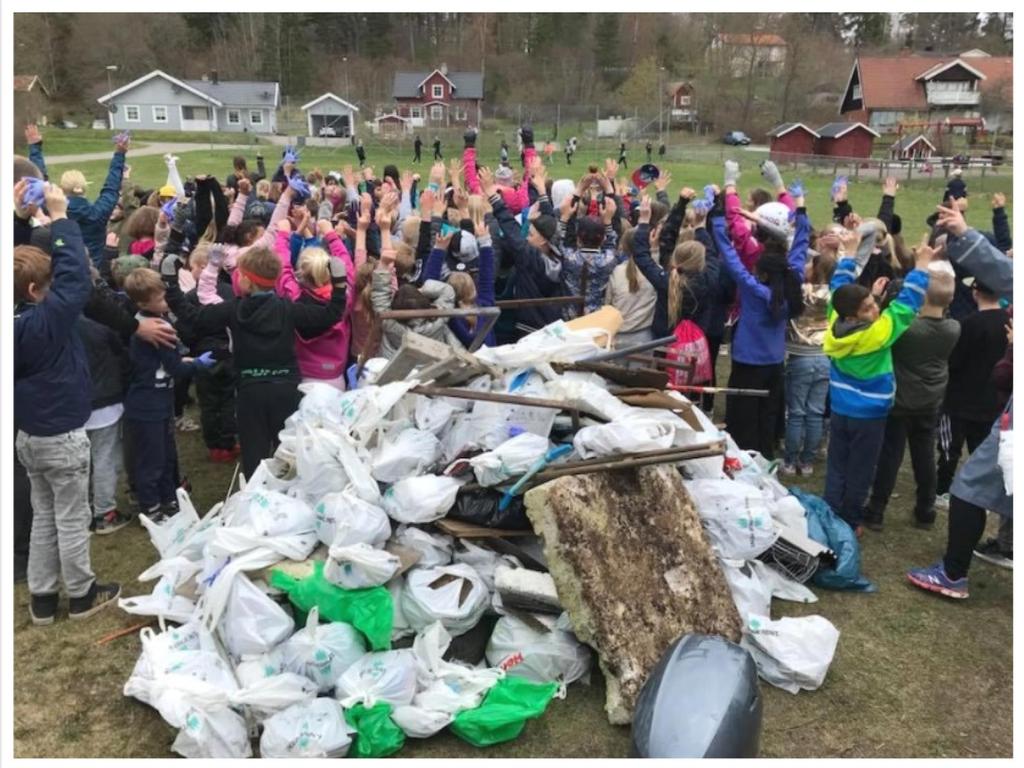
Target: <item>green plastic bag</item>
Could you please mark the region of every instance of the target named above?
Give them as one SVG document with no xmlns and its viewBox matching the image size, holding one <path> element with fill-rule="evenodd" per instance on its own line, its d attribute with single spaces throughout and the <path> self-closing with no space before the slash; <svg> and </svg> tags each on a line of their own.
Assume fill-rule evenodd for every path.
<svg viewBox="0 0 1024 768">
<path fill-rule="evenodd" d="M 389 756 L 399 751 L 405 743 L 405 733 L 391 720 L 392 705 L 387 702 L 379 702 L 370 709 L 359 703 L 344 711 L 347 723 L 357 731 L 354 744 L 349 752 L 349 756 L 364 758 L 380 758 Z"/>
<path fill-rule="evenodd" d="M 271 572 L 270 584 L 274 587 L 286 591 L 297 613 L 296 625 L 305 626 L 307 612 L 315 606 L 319 608 L 319 614 L 322 620 L 348 623 L 364 634 L 373 650 L 390 650 L 393 621 L 393 606 L 390 592 L 383 587 L 354 590 L 346 590 L 327 581 L 323 576 L 323 562 L 315 561 L 313 574 L 305 578 L 296 578 L 276 569 Z"/>
<path fill-rule="evenodd" d="M 533 719 L 542 715 L 559 688 L 559 683 L 534 683 L 522 678 L 509 676 L 502 679 L 489 691 L 479 707 L 459 712 L 449 728 L 458 736 L 476 747 L 485 747 L 515 739 L 520 735 L 528 719 Z"/>
</svg>

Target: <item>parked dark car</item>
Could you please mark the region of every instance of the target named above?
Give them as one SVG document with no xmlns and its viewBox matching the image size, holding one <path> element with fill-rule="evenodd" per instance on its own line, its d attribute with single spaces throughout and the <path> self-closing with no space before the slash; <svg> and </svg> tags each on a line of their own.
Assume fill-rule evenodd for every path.
<svg viewBox="0 0 1024 768">
<path fill-rule="evenodd" d="M 747 145 L 751 144 L 751 139 L 743 131 L 732 131 L 725 134 L 723 138 L 723 143 L 727 145 Z"/>
</svg>

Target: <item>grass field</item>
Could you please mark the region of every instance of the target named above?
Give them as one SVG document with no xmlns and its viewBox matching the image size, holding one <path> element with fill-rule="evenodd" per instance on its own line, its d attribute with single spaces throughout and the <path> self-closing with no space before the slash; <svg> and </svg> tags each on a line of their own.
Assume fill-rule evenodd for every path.
<svg viewBox="0 0 1024 768">
<path fill-rule="evenodd" d="M 765 757 L 1008 757 L 1012 755 L 1012 573 L 976 561 L 971 574 L 971 599 L 958 603 L 919 592 L 904 581 L 906 568 L 933 562 L 943 550 L 947 520 L 942 512 L 933 531 L 921 531 L 910 525 L 913 484 L 906 460 L 883 534 L 867 532 L 862 544 L 863 572 L 880 586 L 876 594 L 854 594 L 813 589 L 821 599 L 814 605 L 773 602 L 773 617 L 819 614 L 831 620 L 841 632 L 837 653 L 821 690 L 793 695 L 762 683 L 765 716 L 760 750 Z M 91 621 L 73 624 L 61 614 L 53 627 L 36 628 L 29 623 L 25 585 L 16 587 L 14 604 L 15 648 L 15 754 L 19 757 L 167 757 L 176 732 L 152 709 L 121 693 L 141 649 L 136 632 L 100 647 L 95 641 L 109 633 L 135 624 L 141 619 L 110 608 Z M 596 665 L 590 687 L 577 682 L 516 740 L 481 752 L 446 732 L 429 740 L 408 740 L 401 757 L 626 757 L 629 749 L 629 729 L 608 725 L 603 711 L 604 685 Z M 157 559 L 142 527 L 134 524 L 111 536 L 92 538 L 93 565 L 101 578 L 122 580 L 125 594 L 149 593 L 154 583 L 140 584 L 134 578 Z M 230 468 L 208 463 L 198 433 L 178 435 L 181 465 L 193 483 L 195 504 L 202 513 L 223 496 L 230 481 Z M 815 476 L 798 484 L 820 495 L 824 465 L 818 463 Z M 723 357 L 718 376 L 723 384 L 729 369 Z"/>
<path fill-rule="evenodd" d="M 44 138 L 44 148 L 48 155 L 79 154 L 89 152 L 98 152 L 112 149 L 111 131 L 86 128 L 64 129 L 48 127 L 41 128 Z M 167 142 L 203 144 L 233 144 L 262 143 L 254 135 L 225 132 L 202 133 L 197 132 L 158 131 L 132 131 L 133 146 L 140 148 L 156 142 Z M 28 151 L 20 132 L 16 131 L 15 140 L 15 151 L 24 154 Z"/>
<path fill-rule="evenodd" d="M 691 145 L 674 145 L 671 149 L 672 158 L 658 165 L 673 175 L 668 192 L 673 198 L 684 185 L 699 189 L 706 183 L 722 183 L 722 157 L 736 159 L 741 165 L 740 191 L 763 185 L 757 165 L 767 156 L 764 152 L 704 143 Z M 904 184 L 898 194 L 896 208 L 903 221 L 904 235 L 908 242 L 916 241 L 926 230 L 925 220 L 941 199 L 945 181 L 938 176 L 928 180 L 914 180 Z M 1012 214 L 1012 169 L 1005 167 L 989 172 L 985 178 L 968 178 L 972 206 L 968 213 L 970 222 L 983 229 L 991 229 L 988 198 L 998 190 L 1008 196 L 1007 211 Z M 813 226 L 822 226 L 831 220 L 830 188 L 832 181 L 831 171 L 814 173 L 810 168 L 794 173 L 783 168 L 786 182 L 801 175 L 807 189 L 807 205 Z M 385 165 L 393 163 L 401 169 L 414 168 L 424 176 L 429 172 L 431 149 L 428 143 L 423 148 L 424 164 L 413 167 L 411 145 L 378 142 L 368 139 L 366 145 L 369 165 L 380 175 Z M 179 170 L 183 175 L 212 174 L 224 179 L 231 171 L 231 161 L 237 151 L 205 148 L 179 153 Z M 319 167 L 322 171 L 337 170 L 348 164 L 357 165 L 354 148 L 340 145 L 335 147 L 307 147 L 302 150 L 300 166 L 305 172 Z M 132 167 L 132 180 L 146 189 L 162 185 L 166 178 L 166 169 L 160 156 L 132 157 L 130 150 L 127 161 Z M 865 216 L 876 214 L 881 194 L 876 170 L 872 178 L 850 183 L 849 197 L 854 209 Z M 610 152 L 583 149 L 577 154 L 571 167 L 565 165 L 564 156 L 555 154 L 548 174 L 553 178 L 578 178 L 590 163 L 602 164 Z M 92 161 L 74 164 L 98 188 L 106 174 L 109 161 Z M 499 140 L 489 134 L 480 138 L 480 164 L 497 165 Z M 55 130 L 46 134 L 44 147 L 48 157 L 96 150 L 95 147 L 53 146 Z M 642 146 L 631 148 L 629 172 L 643 162 Z M 269 169 L 279 157 L 280 147 L 264 146 L 263 150 Z M 71 166 L 48 161 L 50 174 L 55 179 Z M 447 159 L 461 152 L 461 144 L 448 143 L 443 150 Z M 200 134 L 167 134 L 153 140 L 172 140 L 172 136 L 204 136 Z M 250 166 L 255 167 L 254 149 L 249 156 Z M 107 142 L 99 149 L 110 149 Z"/>
</svg>

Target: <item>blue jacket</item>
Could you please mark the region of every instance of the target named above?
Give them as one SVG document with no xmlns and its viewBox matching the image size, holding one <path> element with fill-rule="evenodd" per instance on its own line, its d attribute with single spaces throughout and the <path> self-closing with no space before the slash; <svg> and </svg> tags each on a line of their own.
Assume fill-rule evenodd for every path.
<svg viewBox="0 0 1024 768">
<path fill-rule="evenodd" d="M 174 379 L 192 367 L 190 363 L 183 363 L 178 350 L 161 346 L 156 347 L 133 336 L 129 344 L 130 373 L 128 389 L 124 399 L 125 418 L 141 421 L 159 421 L 174 417 Z"/>
<path fill-rule="evenodd" d="M 52 282 L 48 293 L 39 304 L 23 303 L 16 308 L 14 321 L 15 413 L 17 428 L 33 436 L 54 436 L 82 428 L 91 414 L 91 380 L 86 354 L 76 324 L 90 296 L 92 286 L 84 246 L 78 225 L 70 220 L 62 219 L 50 223 L 52 241 L 51 258 Z"/>
<path fill-rule="evenodd" d="M 750 365 L 775 365 L 785 361 L 785 335 L 789 311 L 782 312 L 777 318 L 770 308 L 771 290 L 743 265 L 730 239 L 723 216 L 713 218 L 712 225 L 716 245 L 725 267 L 736 284 L 741 298 L 740 315 L 734 330 L 730 356 L 738 362 Z M 799 209 L 796 215 L 796 228 L 788 259 L 789 267 L 802 283 L 809 240 L 810 225 L 805 211 Z"/>
<path fill-rule="evenodd" d="M 475 281 L 477 292 L 476 306 L 481 307 L 495 307 L 495 261 L 494 252 L 489 235 L 480 242 L 479 257 L 479 268 Z M 449 327 L 463 345 L 469 348 L 476 336 L 476 328 L 471 328 L 465 318 L 454 317 L 449 320 Z M 433 248 L 425 269 L 424 280 L 441 280 L 441 272 L 445 259 L 445 250 Z M 493 327 L 483 339 L 483 346 L 495 346 L 496 342 L 495 332 Z"/>
<path fill-rule="evenodd" d="M 90 203 L 84 196 L 71 196 L 68 200 L 68 218 L 77 222 L 81 230 L 82 237 L 91 259 L 98 265 L 101 258 L 106 239 L 107 227 L 111 213 L 118 202 L 125 160 L 125 153 L 115 152 L 112 158 L 107 176 L 99 195 L 94 203 Z"/>
</svg>

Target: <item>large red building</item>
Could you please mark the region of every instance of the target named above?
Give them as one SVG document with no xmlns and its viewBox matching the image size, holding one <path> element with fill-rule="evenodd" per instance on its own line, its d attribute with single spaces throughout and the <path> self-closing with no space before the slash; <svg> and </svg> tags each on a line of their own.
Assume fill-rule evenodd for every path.
<svg viewBox="0 0 1024 768">
<path fill-rule="evenodd" d="M 449 72 L 445 64 L 434 70 L 422 72 L 397 72 L 394 77 L 393 94 L 396 104 L 395 113 L 410 120 L 413 126 L 446 126 L 454 124 L 480 124 L 483 95 L 483 74 L 478 72 Z"/>
</svg>

